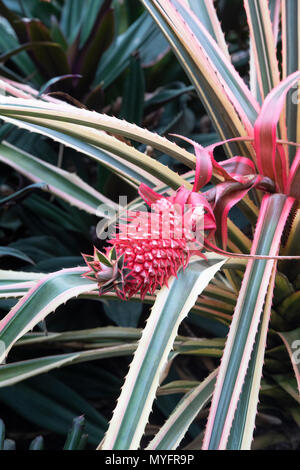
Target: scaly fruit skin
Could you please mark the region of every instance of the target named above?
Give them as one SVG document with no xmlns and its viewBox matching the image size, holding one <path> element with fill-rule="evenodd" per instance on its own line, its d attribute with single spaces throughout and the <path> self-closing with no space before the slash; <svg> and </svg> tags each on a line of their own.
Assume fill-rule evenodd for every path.
<svg viewBox="0 0 300 470">
<path fill-rule="evenodd" d="M 168 285 L 168 279 L 172 276 L 176 276 L 178 269 L 181 267 L 185 268 L 188 263 L 190 256 L 184 240 L 161 239 L 157 240 L 139 239 L 125 239 L 117 238 L 110 241 L 115 248 L 118 255 L 124 255 L 124 266 L 131 271 L 126 278 L 124 288 L 125 294 L 128 299 L 139 292 L 143 300 L 147 293 L 153 294 L 157 288 Z"/>
<path fill-rule="evenodd" d="M 168 281 L 171 276 L 176 276 L 179 268 L 185 269 L 189 261 L 191 254 L 195 252 L 201 256 L 200 245 L 195 251 L 195 220 L 198 216 L 195 211 L 196 207 L 192 208 L 187 217 L 184 216 L 181 206 L 176 205 L 167 198 L 161 196 L 151 203 L 152 212 L 129 212 L 124 224 L 119 225 L 119 232 L 109 242 L 114 248 L 106 248 L 106 256 L 95 249 L 94 256 L 84 255 L 85 260 L 91 269 L 89 273 L 84 274 L 84 277 L 92 278 L 98 282 L 100 295 L 114 289 L 119 297 L 129 299 L 139 293 L 143 300 L 147 293 L 153 294 L 156 290 L 164 285 L 168 286 Z M 111 260 L 112 249 L 114 254 L 114 261 Z"/>
</svg>

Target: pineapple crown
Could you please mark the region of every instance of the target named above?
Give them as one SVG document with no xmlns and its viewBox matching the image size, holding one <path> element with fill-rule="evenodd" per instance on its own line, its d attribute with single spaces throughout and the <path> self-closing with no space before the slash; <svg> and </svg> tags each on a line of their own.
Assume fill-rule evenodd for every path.
<svg viewBox="0 0 300 470">
<path fill-rule="evenodd" d="M 105 254 L 100 251 L 94 246 L 94 254 L 92 255 L 82 254 L 83 258 L 90 269 L 91 270 L 83 274 L 83 277 L 94 281 L 98 283 L 99 291 L 99 295 L 115 290 L 119 297 L 125 298 L 125 294 L 124 290 L 125 280 L 131 270 L 124 268 L 124 255 L 117 256 L 117 252 L 114 246 Z"/>
</svg>

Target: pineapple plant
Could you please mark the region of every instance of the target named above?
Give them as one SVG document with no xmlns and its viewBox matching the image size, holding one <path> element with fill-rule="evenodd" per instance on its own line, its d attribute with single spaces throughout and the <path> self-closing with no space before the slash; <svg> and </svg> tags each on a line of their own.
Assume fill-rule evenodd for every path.
<svg viewBox="0 0 300 470">
<path fill-rule="evenodd" d="M 91 293 L 103 296 L 113 290 L 122 299 L 151 296 L 154 305 L 137 347 L 107 431 L 98 448 L 106 450 L 139 449 L 160 382 L 172 358 L 181 349 L 176 343 L 178 326 L 195 306 L 200 316 L 228 325 L 229 329 L 219 367 L 209 373 L 200 384 L 166 384 L 187 392 L 148 446 L 147 449 L 173 449 L 178 447 L 191 423 L 211 398 L 211 403 L 205 430 L 200 440 L 202 449 L 251 449 L 259 400 L 259 411 L 272 410 L 272 399 L 299 426 L 299 407 L 300 372 L 298 359 L 299 335 L 298 317 L 299 305 L 299 167 L 300 157 L 298 137 L 299 117 L 297 95 L 300 76 L 297 52 L 290 39 L 299 41 L 299 31 L 292 19 L 298 16 L 299 2 L 257 0 L 244 2 L 250 33 L 250 81 L 249 88 L 234 68 L 212 1 L 194 2 L 190 0 L 141 0 L 166 37 L 203 103 L 220 138 L 218 143 L 205 147 L 185 137 L 192 149 L 188 150 L 155 133 L 112 117 L 51 101 L 45 95 L 42 102 L 34 98 L 34 93 L 20 98 L 20 87 L 15 82 L 9 89 L 11 97 L 3 98 L 0 108 L 1 118 L 9 123 L 41 134 L 77 149 L 96 159 L 100 150 L 116 173 L 131 181 L 135 180 L 140 197 L 135 203 L 145 202 L 154 206 L 158 239 L 149 238 L 149 218 L 146 212 L 137 212 L 128 207 L 129 217 L 110 240 L 110 247 L 103 253 L 96 249 L 93 255 L 83 255 L 88 267 L 69 268 L 35 280 L 27 277 L 26 292 L 0 324 L 0 339 L 4 345 L 3 359 L 18 340 L 61 303 L 77 295 Z M 53 192 L 81 208 L 92 191 L 79 181 L 80 197 L 71 192 L 69 175 L 60 175 L 64 181 L 53 178 L 56 169 L 45 165 L 32 178 L 35 182 L 41 175 Z M 193 171 L 180 175 L 139 149 L 128 144 L 129 139 L 176 158 Z M 3 142 L 0 148 L 1 160 L 26 174 L 32 159 Z M 236 204 L 252 226 L 246 235 L 230 218 L 229 212 Z M 202 245 L 191 255 L 187 245 L 191 237 L 195 236 L 198 216 L 203 222 Z M 184 203 L 191 204 L 188 212 L 189 232 L 177 237 L 177 230 L 185 213 Z M 163 237 L 163 207 L 169 215 L 171 231 L 169 240 Z M 227 158 L 219 163 L 214 156 L 215 147 L 223 145 Z M 8 281 L 4 288 L 16 294 L 16 285 Z M 282 56 L 282 68 L 278 64 L 278 51 Z M 88 210 L 96 212 L 90 201 Z M 277 40 L 281 28 L 282 43 Z M 188 340 L 181 347 L 188 348 Z"/>
</svg>

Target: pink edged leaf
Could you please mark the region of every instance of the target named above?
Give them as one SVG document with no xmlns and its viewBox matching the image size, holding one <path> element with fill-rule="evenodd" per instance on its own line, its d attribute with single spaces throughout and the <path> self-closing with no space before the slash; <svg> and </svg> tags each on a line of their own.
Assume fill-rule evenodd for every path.
<svg viewBox="0 0 300 470">
<path fill-rule="evenodd" d="M 209 0 L 189 0 L 189 7 L 195 14 L 198 17 L 205 28 L 214 39 L 227 57 L 230 59 L 228 48 L 219 18 L 216 10 L 216 6 L 213 1 Z"/>
<path fill-rule="evenodd" d="M 295 375 L 297 381 L 299 396 L 300 394 L 300 328 L 291 331 L 285 332 L 277 332 L 284 344 L 286 348 L 290 358 Z"/>
<path fill-rule="evenodd" d="M 277 125 L 279 121 L 280 115 L 285 102 L 286 96 L 291 87 L 300 79 L 300 70 L 289 76 L 270 92 L 263 103 L 261 111 L 256 121 L 254 128 L 254 144 L 259 172 L 275 181 L 280 191 L 285 191 L 286 189 L 288 166 L 287 156 L 277 144 Z"/>
<path fill-rule="evenodd" d="M 128 449 L 135 450 L 140 448 L 140 442 L 145 430 L 161 378 L 167 364 L 168 357 L 173 345 L 179 326 L 194 305 L 198 297 L 223 265 L 226 259 L 207 267 L 207 262 L 197 261 L 195 265 L 190 265 L 185 271 L 179 270 L 177 278 L 170 279 L 168 288 L 164 287 L 158 294 L 144 329 L 124 383 L 106 434 L 98 449 L 105 450 L 124 450 Z"/>
<path fill-rule="evenodd" d="M 247 17 L 248 27 L 249 25 L 250 40 L 252 48 L 252 53 L 255 65 L 257 79 L 260 91 L 260 95 L 264 98 L 273 88 L 277 86 L 280 80 L 277 57 L 276 54 L 276 45 L 273 31 L 269 6 L 269 0 L 244 0 L 244 6 Z"/>
<path fill-rule="evenodd" d="M 196 156 L 196 166 L 195 179 L 193 191 L 197 192 L 211 180 L 212 174 L 214 169 L 226 180 L 244 182 L 243 176 L 246 176 L 256 174 L 256 170 L 255 165 L 249 158 L 237 156 L 221 162 L 216 161 L 213 154 L 216 147 L 232 142 L 239 141 L 252 141 L 252 139 L 247 137 L 241 137 L 229 139 L 219 142 L 213 144 L 204 148 L 196 142 L 188 138 L 175 134 L 170 134 L 191 144 L 194 148 Z"/>
<path fill-rule="evenodd" d="M 247 265 L 231 324 L 222 359 L 208 419 L 206 430 L 203 442 L 203 449 L 222 450 L 226 448 L 240 396 L 245 380 L 259 324 L 275 261 L 250 260 Z M 259 255 L 276 256 L 279 250 L 282 233 L 284 229 L 286 221 L 294 202 L 293 198 L 289 198 L 281 194 L 266 194 L 263 199 L 251 250 L 251 255 Z M 243 428 L 240 432 L 246 432 Z"/>
<path fill-rule="evenodd" d="M 86 267 L 73 268 L 65 269 L 46 275 L 29 290 L 0 322 L 0 345 L 4 346 L 0 353 L 0 362 L 4 360 L 8 352 L 16 341 L 59 306 L 65 303 L 70 299 L 77 296 L 82 293 L 91 291 L 97 288 L 96 283 L 82 277 L 87 271 Z"/>
<path fill-rule="evenodd" d="M 168 8 L 167 13 L 175 17 L 183 24 L 185 30 L 192 33 L 193 45 L 196 51 L 198 47 L 198 54 L 204 54 L 207 61 L 207 65 L 217 74 L 217 78 L 235 108 L 240 116 L 248 134 L 252 134 L 253 130 L 253 123 L 252 119 L 255 114 L 259 112 L 259 105 L 245 83 L 237 72 L 228 58 L 228 55 L 224 53 L 199 19 L 189 7 L 188 3 L 183 0 L 167 0 L 166 5 Z"/>
<path fill-rule="evenodd" d="M 279 28 L 281 8 L 281 0 L 273 0 L 270 5 L 271 12 L 272 29 L 274 37 L 275 43 L 277 43 Z"/>
<path fill-rule="evenodd" d="M 239 157 L 237 156 L 232 158 L 219 163 L 219 164 L 227 173 L 230 177 L 240 181 L 240 177 L 256 174 L 255 164 L 249 159 L 244 157 Z"/>
</svg>

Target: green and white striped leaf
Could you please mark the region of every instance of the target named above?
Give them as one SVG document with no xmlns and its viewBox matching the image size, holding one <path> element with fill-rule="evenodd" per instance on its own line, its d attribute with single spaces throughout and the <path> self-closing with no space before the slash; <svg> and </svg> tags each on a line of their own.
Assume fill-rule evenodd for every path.
<svg viewBox="0 0 300 470">
<path fill-rule="evenodd" d="M 77 344 L 86 345 L 90 348 L 96 344 L 98 346 L 104 347 L 108 345 L 130 343 L 135 343 L 141 338 L 141 329 L 126 327 L 106 326 L 108 327 L 102 327 L 89 329 L 60 332 L 50 332 L 46 335 L 38 332 L 28 333 L 18 340 L 15 346 L 26 346 L 34 344 L 45 344 L 54 342 L 67 344 L 69 342 L 76 342 Z M 100 298 L 98 292 L 97 294 L 98 298 Z"/>
<path fill-rule="evenodd" d="M 203 449 L 216 449 L 221 450 L 226 448 L 230 432 L 236 411 L 241 391 L 244 384 L 249 363 L 255 342 L 256 335 L 261 318 L 265 297 L 269 286 L 271 275 L 275 261 L 271 260 L 250 260 L 246 269 L 226 344 L 214 393 L 203 444 Z M 264 196 L 251 250 L 252 254 L 275 256 L 279 249 L 281 237 L 286 221 L 294 201 L 293 199 L 280 194 Z M 247 399 L 242 405 L 247 408 L 250 398 L 247 394 Z M 256 407 L 255 402 L 250 405 Z M 239 431 L 243 433 L 243 428 Z"/>
<path fill-rule="evenodd" d="M 85 268 L 69 268 L 47 275 L 28 291 L 11 310 L 0 322 L 0 362 L 2 362 L 15 342 L 60 305 L 64 303 L 71 298 L 94 289 L 97 285 L 82 277 L 82 274 L 88 270 Z"/>
<path fill-rule="evenodd" d="M 0 109 L 2 116 L 12 116 L 16 119 L 25 120 L 31 118 L 38 118 L 37 124 L 43 124 L 43 119 L 56 121 L 84 126 L 124 137 L 151 146 L 156 149 L 171 156 L 185 164 L 191 168 L 195 168 L 195 156 L 164 137 L 136 125 L 114 117 L 92 111 L 77 108 L 71 105 L 61 102 L 48 103 L 34 99 L 28 99 L 5 97 L 0 101 Z"/>
<path fill-rule="evenodd" d="M 100 217 L 106 217 L 105 212 L 100 210 L 101 203 L 113 208 L 117 208 L 117 205 L 83 181 L 76 174 L 72 174 L 66 171 L 41 160 L 7 143 L 0 143 L 0 161 L 10 166 L 34 182 L 45 182 L 48 186 L 48 190 L 52 193 L 73 205 L 92 214 L 96 214 Z"/>
<path fill-rule="evenodd" d="M 173 450 L 177 448 L 187 431 L 192 422 L 211 397 L 212 395 L 216 380 L 218 369 L 216 369 L 199 385 L 183 397 L 175 409 L 168 418 L 164 425 L 160 429 L 152 441 L 147 446 L 146 450 Z"/>
<path fill-rule="evenodd" d="M 99 447 L 104 450 L 113 449 L 137 449 L 149 417 L 158 385 L 176 336 L 179 325 L 194 305 L 198 296 L 227 260 L 223 259 L 220 263 L 219 258 L 217 263 L 210 262 L 210 267 L 207 262 L 201 261 L 192 264 L 184 271 L 179 271 L 177 279 L 170 279 L 169 288 L 163 287 L 158 294 L 132 362 L 106 435 Z"/>
<path fill-rule="evenodd" d="M 222 140 L 230 138 L 252 134 L 253 126 L 259 111 L 259 106 L 251 93 L 228 59 L 228 57 L 218 45 L 185 2 L 181 0 L 142 0 L 148 10 L 164 33 L 198 93 L 201 100 Z M 249 146 L 240 143 L 235 146 L 244 155 L 252 153 Z"/>
<path fill-rule="evenodd" d="M 42 273 L 37 273 L 19 272 L 7 270 L 0 270 L 0 298 L 8 298 L 21 297 L 42 278 L 46 275 Z"/>
<path fill-rule="evenodd" d="M 245 135 L 245 130 L 230 100 L 235 102 L 235 106 L 239 107 L 238 113 L 244 116 L 243 120 L 247 128 L 248 123 L 251 129 L 257 115 L 258 107 L 250 92 L 231 64 L 226 56 L 214 41 L 198 23 L 194 21 L 194 17 L 189 18 L 193 32 L 199 41 L 199 33 L 203 40 L 200 49 L 203 53 L 202 63 L 196 58 L 196 64 L 193 65 L 193 74 L 199 75 L 198 69 L 201 64 L 201 69 L 205 79 L 206 89 L 203 83 L 199 84 L 199 79 L 196 80 L 197 88 L 206 104 L 209 108 L 211 114 L 218 113 L 214 120 L 220 132 L 222 131 L 219 121 L 228 131 L 226 134 L 228 138 L 234 136 Z M 129 131 L 137 141 L 142 135 L 142 141 L 148 140 L 151 134 L 151 144 L 156 149 L 156 141 L 161 146 L 165 147 L 167 141 L 158 137 L 154 138 L 149 131 L 135 129 L 123 123 L 121 133 L 106 129 L 113 134 L 126 135 Z M 64 104 L 64 108 L 76 110 L 88 123 L 90 119 L 85 119 L 84 113 L 88 113 L 93 114 L 95 118 L 99 117 L 98 113 L 93 113 Z M 208 86 L 214 102 L 219 103 L 218 107 L 208 103 L 206 90 Z M 228 76 L 227 80 L 224 84 L 219 82 L 221 74 L 213 72 L 216 69 Z M 188 152 L 182 151 L 178 152 L 174 143 L 171 147 L 171 152 L 174 151 L 186 159 Z M 207 60 L 214 60 L 212 67 L 207 67 Z M 42 115 L 36 115 L 39 119 L 36 124 L 45 124 L 41 121 Z M 183 9 L 181 13 L 185 15 L 189 15 L 190 10 Z M 227 91 L 230 95 L 230 99 L 224 93 L 223 86 L 226 86 Z M 39 100 L 39 107 L 46 103 Z M 228 115 L 228 119 L 223 119 L 226 112 Z M 51 119 L 59 119 L 56 115 Z M 30 106 L 29 100 L 27 100 L 27 106 Z M 194 36 L 190 46 L 194 43 Z M 230 91 L 232 87 L 235 87 L 234 91 Z M 247 108 L 246 112 L 242 107 Z M 20 92 L 18 91 L 13 93 L 19 93 L 20 97 Z M 239 105 L 242 101 L 243 106 Z"/>
<path fill-rule="evenodd" d="M 268 0 L 246 0 L 244 3 L 247 16 L 251 39 L 256 65 L 256 71 L 261 95 L 264 99 L 272 89 L 279 84 L 280 79 L 276 54 L 276 49 L 275 40 L 272 28 L 272 24 L 269 9 Z"/>
<path fill-rule="evenodd" d="M 187 393 L 191 391 L 201 383 L 198 381 L 180 380 L 176 380 L 178 381 L 172 381 L 159 387 L 158 392 L 157 390 L 157 395 L 166 395 L 182 393 Z"/>
<path fill-rule="evenodd" d="M 131 355 L 136 348 L 136 343 L 113 346 L 66 354 L 56 355 L 33 359 L 2 365 L 0 368 L 0 387 L 6 387 L 40 374 L 48 372 L 54 369 L 78 363 L 127 355 Z"/>
<path fill-rule="evenodd" d="M 195 156 L 164 137 L 133 124 L 110 116 L 83 109 L 80 109 L 65 103 L 48 103 L 33 99 L 26 99 L 5 97 L 0 104 L 0 111 L 1 115 L 34 123 L 51 127 L 49 121 L 53 121 L 51 125 L 56 126 L 56 130 L 60 130 L 64 131 L 63 128 L 59 127 L 59 123 L 74 124 L 88 128 L 86 132 L 93 129 L 103 131 L 137 141 L 146 145 L 150 145 L 154 148 L 175 158 L 191 168 L 195 168 Z M 101 147 L 102 138 L 109 137 L 105 134 L 97 132 L 91 132 L 90 137 L 92 144 Z M 126 144 L 119 141 L 120 147 L 114 147 L 121 150 Z M 66 126 L 65 132 L 72 128 Z M 78 136 L 82 129 L 78 127 Z M 145 156 L 147 163 L 150 157 Z M 87 134 L 85 141 L 89 135 Z"/>
<path fill-rule="evenodd" d="M 140 183 L 145 183 L 151 187 L 161 183 L 160 181 L 142 169 L 127 161 L 124 162 L 120 157 L 111 153 L 98 148 L 83 141 L 78 138 L 70 136 L 62 132 L 58 132 L 48 128 L 15 120 L 9 119 L 13 124 L 19 127 L 48 137 L 59 143 L 71 148 L 85 155 L 93 160 L 98 164 L 110 170 L 133 186 L 138 187 Z"/>
</svg>

